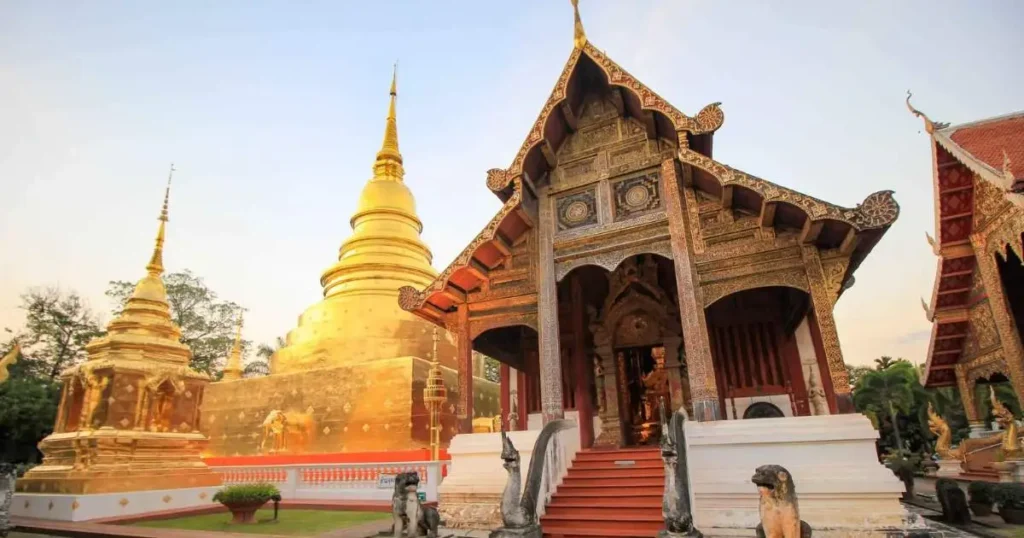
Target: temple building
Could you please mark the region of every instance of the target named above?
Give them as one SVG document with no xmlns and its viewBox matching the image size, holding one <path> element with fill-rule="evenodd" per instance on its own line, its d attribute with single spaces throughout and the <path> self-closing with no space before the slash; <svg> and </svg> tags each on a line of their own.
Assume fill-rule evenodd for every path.
<svg viewBox="0 0 1024 538">
<path fill-rule="evenodd" d="M 19 491 L 34 494 L 65 494 L 42 499 L 50 505 L 32 507 L 32 495 L 26 496 L 22 507 L 27 515 L 39 515 L 55 509 L 70 519 L 87 518 L 90 511 L 109 512 L 120 496 L 101 495 L 111 493 L 170 490 L 163 506 L 174 507 L 200 503 L 207 493 L 204 489 L 187 496 L 189 489 L 219 486 L 222 480 L 199 457 L 208 440 L 198 429 L 200 408 L 210 377 L 189 368 L 192 352 L 180 340 L 181 330 L 172 322 L 165 288 L 162 281 L 165 229 L 168 213 L 166 193 L 154 252 L 143 276 L 120 314 L 107 326 L 107 334 L 87 344 L 88 360 L 61 373 L 62 388 L 54 432 L 38 444 L 44 461 L 16 482 Z M 130 501 L 123 497 L 122 512 Z"/>
<path fill-rule="evenodd" d="M 922 302 L 932 327 L 924 381 L 926 387 L 958 386 L 973 435 L 987 429 L 974 398 L 976 383 L 1010 381 L 1020 402 L 1024 393 L 1024 264 L 1024 112 L 952 126 L 934 121 L 910 106 L 909 95 L 907 103 L 913 113 L 922 118 L 931 143 L 935 205 L 935 236 L 927 236 L 937 258 L 936 276 L 930 301 Z"/>
<path fill-rule="evenodd" d="M 323 299 L 307 309 L 299 318 L 297 327 L 288 333 L 285 346 L 271 356 L 269 377 L 241 379 L 241 361 L 232 351 L 223 381 L 210 385 L 202 410 L 202 428 L 211 438 L 206 456 L 236 456 L 397 451 L 428 448 L 430 431 L 422 392 L 430 369 L 433 325 L 399 308 L 397 300 L 401 286 L 425 287 L 437 277 L 430 250 L 421 239 L 422 223 L 417 215 L 413 195 L 404 181 L 403 159 L 399 149 L 396 109 L 397 87 L 393 78 L 383 143 L 373 166 L 373 177 L 366 183 L 351 221 L 353 233 L 342 243 L 337 261 L 322 274 Z M 457 339 L 446 333 L 439 343 L 437 353 L 451 402 L 442 408 L 442 444 L 458 431 L 460 417 L 469 429 L 473 418 L 497 415 L 498 385 L 483 378 L 482 355 L 477 359 L 473 382 L 475 401 L 461 408 L 456 382 Z"/>
<path fill-rule="evenodd" d="M 582 447 L 648 444 L 658 439 L 658 402 L 663 398 L 671 408 L 684 407 L 700 421 L 761 417 L 834 414 L 851 411 L 850 387 L 832 311 L 837 300 L 852 284 L 855 271 L 899 215 L 899 207 L 889 191 L 875 192 L 854 208 L 838 206 L 732 168 L 714 159 L 713 140 L 725 117 L 717 102 L 691 116 L 679 111 L 587 40 L 577 11 L 574 47 L 539 115 L 509 166 L 487 171 L 486 185 L 504 205 L 445 270 L 425 284 L 411 283 L 401 288 L 401 307 L 457 336 L 459 406 L 473 402 L 472 351 L 477 350 L 502 361 L 502 412 L 518 409 L 518 429 L 533 429 L 551 419 L 566 416 L 579 420 Z"/>
</svg>

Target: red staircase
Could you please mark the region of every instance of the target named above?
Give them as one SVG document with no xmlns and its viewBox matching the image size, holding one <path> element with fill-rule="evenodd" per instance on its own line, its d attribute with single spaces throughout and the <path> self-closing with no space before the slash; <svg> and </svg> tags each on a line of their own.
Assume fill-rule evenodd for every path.
<svg viewBox="0 0 1024 538">
<path fill-rule="evenodd" d="M 541 519 L 541 525 L 545 538 L 606 537 L 631 538 L 652 538 L 663 528 L 662 501 L 664 486 L 664 469 L 658 448 L 631 448 L 616 450 L 585 450 L 578 452 L 562 483 L 556 490 Z"/>
</svg>

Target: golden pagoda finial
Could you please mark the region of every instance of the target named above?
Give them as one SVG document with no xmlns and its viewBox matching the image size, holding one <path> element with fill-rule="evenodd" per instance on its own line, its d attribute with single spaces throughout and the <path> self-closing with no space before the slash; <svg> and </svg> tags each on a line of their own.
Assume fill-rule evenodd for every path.
<svg viewBox="0 0 1024 538">
<path fill-rule="evenodd" d="M 374 166 L 374 180 L 388 180 L 401 181 L 404 175 L 404 171 L 402 167 L 402 157 L 399 150 L 397 124 L 396 106 L 397 94 L 397 61 L 394 66 L 393 77 L 390 88 L 390 101 L 383 142 L 381 149 L 377 154 Z"/>
<path fill-rule="evenodd" d="M 165 225 L 168 220 L 169 191 L 173 174 L 175 170 L 173 163 L 171 163 L 163 203 L 160 215 L 158 219 L 160 222 L 155 243 L 155 248 L 150 261 L 146 267 L 147 271 L 154 276 L 159 276 L 163 273 L 164 269 L 162 261 L 162 256 L 165 233 Z"/>
<path fill-rule="evenodd" d="M 244 322 L 244 311 L 241 311 L 238 318 L 236 336 L 226 365 L 223 372 L 222 380 L 227 381 L 241 379 L 242 375 L 242 330 Z"/>
<path fill-rule="evenodd" d="M 587 39 L 581 19 L 578 7 L 578 0 L 571 0 L 574 11 L 574 46 L 581 49 L 586 45 Z"/>
<path fill-rule="evenodd" d="M 438 343 L 440 338 L 437 326 L 433 327 L 432 346 L 432 350 L 431 359 L 432 363 L 438 363 L 437 348 Z"/>
</svg>

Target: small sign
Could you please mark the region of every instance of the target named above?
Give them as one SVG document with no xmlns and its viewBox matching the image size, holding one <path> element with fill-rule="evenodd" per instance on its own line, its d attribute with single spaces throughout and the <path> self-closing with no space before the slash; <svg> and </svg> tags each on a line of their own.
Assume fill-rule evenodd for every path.
<svg viewBox="0 0 1024 538">
<path fill-rule="evenodd" d="M 633 460 L 617 460 L 613 462 L 615 465 L 624 466 L 630 466 L 635 465 L 635 461 Z"/>
<path fill-rule="evenodd" d="M 395 485 L 396 474 L 381 474 L 378 476 L 377 489 L 393 489 Z"/>
<path fill-rule="evenodd" d="M 421 502 L 425 502 L 426 500 L 426 492 L 417 492 L 418 497 Z"/>
</svg>

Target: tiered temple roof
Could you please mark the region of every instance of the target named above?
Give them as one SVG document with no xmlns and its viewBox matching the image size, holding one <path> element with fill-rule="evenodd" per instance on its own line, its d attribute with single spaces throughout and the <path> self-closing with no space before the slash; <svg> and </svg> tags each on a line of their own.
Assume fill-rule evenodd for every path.
<svg viewBox="0 0 1024 538">
<path fill-rule="evenodd" d="M 985 288 L 977 257 L 993 250 L 1005 259 L 1008 250 L 1014 251 L 1019 258 L 1024 258 L 1021 234 L 1024 230 L 1024 195 L 1019 193 L 1024 182 L 1024 111 L 954 126 L 933 121 L 910 105 L 908 95 L 908 106 L 913 113 L 923 119 L 926 131 L 932 139 L 936 234 L 927 238 L 938 258 L 935 281 L 930 301 L 922 301 L 929 321 L 933 322 L 924 381 L 930 387 L 953 385 L 957 383 L 955 367 L 968 360 L 983 357 L 989 348 L 1001 344 L 991 317 L 1006 305 L 999 304 L 983 307 L 993 291 Z"/>
<path fill-rule="evenodd" d="M 687 174 L 687 184 L 720 201 L 724 207 L 761 216 L 763 226 L 801 229 L 801 239 L 825 249 L 842 249 L 852 257 L 842 281 L 850 287 L 853 273 L 898 215 L 899 209 L 889 190 L 873 193 L 855 208 L 840 207 L 735 169 L 712 159 L 713 134 L 723 125 L 725 117 L 719 103 L 709 104 L 692 117 L 680 111 L 616 63 L 586 38 L 577 10 L 574 47 L 544 106 L 509 167 L 488 170 L 486 186 L 502 200 L 503 207 L 447 268 L 422 290 L 408 285 L 400 290 L 400 306 L 432 322 L 442 324 L 442 316 L 466 299 L 466 294 L 487 282 L 489 272 L 505 263 L 513 248 L 537 222 L 536 208 L 527 202 L 558 164 L 559 147 L 576 131 L 586 94 L 596 88 L 609 88 L 621 113 L 643 123 L 649 139 L 659 140 L 676 149 L 680 162 L 693 166 L 694 174 Z"/>
</svg>

